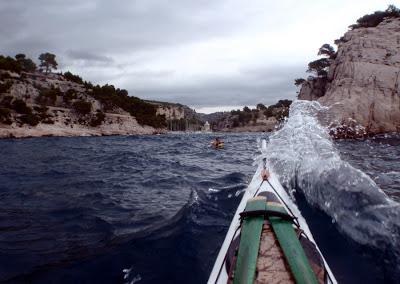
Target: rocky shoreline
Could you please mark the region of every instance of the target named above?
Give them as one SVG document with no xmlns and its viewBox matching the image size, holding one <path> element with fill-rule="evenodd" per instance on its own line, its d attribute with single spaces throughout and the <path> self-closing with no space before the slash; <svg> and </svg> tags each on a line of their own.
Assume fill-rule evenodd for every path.
<svg viewBox="0 0 400 284">
<path fill-rule="evenodd" d="M 148 126 L 138 124 L 136 120 L 130 115 L 126 115 L 106 113 L 104 121 L 100 126 L 93 127 L 77 124 L 72 124 L 66 125 L 63 119 L 57 120 L 52 124 L 47 124 L 41 123 L 35 126 L 25 125 L 18 125 L 14 123 L 11 125 L 0 125 L 0 138 L 21 138 L 49 136 L 64 136 L 68 137 L 77 136 L 98 136 L 121 135 L 151 135 L 155 134 L 166 133 L 166 129 L 158 129 Z"/>
<path fill-rule="evenodd" d="M 41 125 L 34 127 L 2 127 L 0 130 L 0 139 L 13 138 L 21 138 L 44 137 L 54 137 L 52 136 L 61 137 L 88 136 L 95 136 L 130 135 L 149 135 L 162 134 L 167 132 L 162 129 L 156 129 L 149 127 L 135 127 L 130 129 L 126 129 L 115 127 L 109 127 L 87 128 L 79 127 L 66 128 L 59 125 Z"/>
</svg>

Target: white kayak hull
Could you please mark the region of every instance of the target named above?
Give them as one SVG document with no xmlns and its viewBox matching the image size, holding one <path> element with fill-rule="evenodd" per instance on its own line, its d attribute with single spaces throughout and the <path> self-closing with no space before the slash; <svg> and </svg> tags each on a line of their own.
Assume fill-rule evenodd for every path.
<svg viewBox="0 0 400 284">
<path fill-rule="evenodd" d="M 289 196 L 282 186 L 274 173 L 270 171 L 269 183 L 265 181 L 262 181 L 261 174 L 262 167 L 260 166 L 257 170 L 251 182 L 245 191 L 241 201 L 236 211 L 218 255 L 208 281 L 209 284 L 222 283 L 227 283 L 228 278 L 228 274 L 225 268 L 225 257 L 232 241 L 240 232 L 239 228 L 240 224 L 240 218 L 239 214 L 244 211 L 247 201 L 262 192 L 270 192 L 274 193 L 275 188 L 277 195 L 279 195 L 290 210 L 298 219 L 300 227 L 307 236 L 309 240 L 315 244 L 320 253 L 325 265 L 325 268 L 329 276 L 327 284 L 328 283 L 336 284 L 337 282 L 327 263 L 321 253 L 314 239 L 306 221 L 301 214 L 297 206 Z"/>
</svg>

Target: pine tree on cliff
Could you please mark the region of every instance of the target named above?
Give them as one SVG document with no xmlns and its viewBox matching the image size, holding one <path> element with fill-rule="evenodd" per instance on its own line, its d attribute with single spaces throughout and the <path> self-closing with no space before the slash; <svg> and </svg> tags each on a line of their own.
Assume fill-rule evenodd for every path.
<svg viewBox="0 0 400 284">
<path fill-rule="evenodd" d="M 57 66 L 58 64 L 55 59 L 56 55 L 49 53 L 41 53 L 39 57 L 40 63 L 40 67 L 44 67 L 45 69 L 45 73 L 48 74 L 51 69 L 57 69 Z"/>
<path fill-rule="evenodd" d="M 294 81 L 295 86 L 300 86 L 307 81 L 303 78 L 299 78 L 295 79 L 295 83 Z"/>
<path fill-rule="evenodd" d="M 333 47 L 329 44 L 323 44 L 320 48 L 318 54 L 319 55 L 324 55 L 330 58 L 330 59 L 334 59 L 336 57 L 336 53 Z"/>
<path fill-rule="evenodd" d="M 335 50 L 331 45 L 326 43 L 322 45 L 319 49 L 318 54 L 320 56 L 324 56 L 324 57 L 316 60 L 309 63 L 308 66 L 307 72 L 316 74 L 319 78 L 325 79 L 327 77 L 328 73 L 329 67 L 334 59 L 335 59 L 337 54 Z M 306 82 L 308 81 L 303 78 L 297 78 L 294 82 L 295 86 L 301 86 Z M 308 80 L 314 80 L 315 78 L 316 77 L 310 76 Z"/>
<path fill-rule="evenodd" d="M 327 44 L 323 44 L 320 48 L 318 54 L 318 55 L 322 56 L 326 56 L 323 58 L 321 58 L 311 62 L 308 64 L 308 68 L 307 72 L 314 73 L 316 73 L 318 77 L 325 78 L 327 75 L 328 70 L 331 63 L 336 56 L 336 53 L 334 49 L 331 45 Z"/>
<path fill-rule="evenodd" d="M 20 54 L 15 55 L 15 58 L 21 67 L 21 69 L 28 72 L 32 72 L 36 70 L 36 65 L 30 58 L 26 58 L 26 55 L 24 54 L 18 53 Z"/>
</svg>

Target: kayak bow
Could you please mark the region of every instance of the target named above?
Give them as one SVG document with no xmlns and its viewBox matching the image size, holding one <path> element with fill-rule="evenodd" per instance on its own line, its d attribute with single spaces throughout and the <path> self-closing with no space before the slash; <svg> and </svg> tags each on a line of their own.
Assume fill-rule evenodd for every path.
<svg viewBox="0 0 400 284">
<path fill-rule="evenodd" d="M 209 284 L 222 283 L 268 283 L 272 282 L 287 283 L 337 283 L 327 263 L 323 257 L 316 243 L 306 222 L 295 203 L 291 199 L 278 180 L 275 174 L 271 170 L 268 180 L 264 181 L 261 177 L 262 165 L 260 165 L 244 194 L 235 214 L 220 250 L 208 281 Z M 266 141 L 262 141 L 262 150 L 265 155 Z"/>
</svg>

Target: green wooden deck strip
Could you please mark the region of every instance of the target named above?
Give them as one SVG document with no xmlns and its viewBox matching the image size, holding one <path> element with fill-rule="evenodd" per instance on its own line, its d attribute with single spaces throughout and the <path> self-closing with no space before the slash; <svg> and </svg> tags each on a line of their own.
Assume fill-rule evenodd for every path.
<svg viewBox="0 0 400 284">
<path fill-rule="evenodd" d="M 316 277 L 312 269 L 298 238 L 291 222 L 283 220 L 277 217 L 269 217 L 273 230 L 284 253 L 286 259 L 297 284 L 317 284 L 318 282 Z M 282 211 L 286 211 L 283 207 L 273 206 L 268 206 L 268 209 L 273 210 Z"/>
<path fill-rule="evenodd" d="M 233 283 L 236 284 L 253 284 L 255 278 L 255 274 L 262 230 L 265 217 L 261 216 L 257 217 L 246 218 L 243 220 L 241 233 L 240 242 Z M 254 210 L 266 210 L 266 198 L 257 197 L 249 200 L 246 205 L 245 211 Z"/>
</svg>

